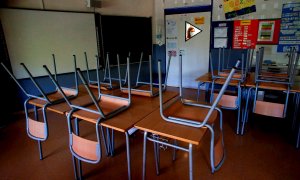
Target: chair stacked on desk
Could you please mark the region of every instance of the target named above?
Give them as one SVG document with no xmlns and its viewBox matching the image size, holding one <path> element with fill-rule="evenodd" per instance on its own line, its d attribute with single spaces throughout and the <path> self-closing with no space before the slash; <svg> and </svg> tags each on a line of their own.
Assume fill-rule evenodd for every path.
<svg viewBox="0 0 300 180">
<path fill-rule="evenodd" d="M 299 60 L 299 53 L 297 53 L 295 48 L 290 48 L 288 52 L 288 62 L 286 67 L 284 70 L 277 72 L 272 72 L 268 71 L 268 68 L 263 67 L 264 57 L 264 47 L 260 47 L 256 53 L 256 59 L 255 80 L 255 86 L 249 89 L 248 96 L 247 94 L 246 110 L 248 109 L 250 98 L 252 95 L 251 90 L 254 89 L 253 106 L 252 112 L 256 114 L 273 117 L 281 118 L 285 118 L 287 113 L 287 109 L 288 105 L 290 92 L 293 84 L 297 65 Z M 258 91 L 266 91 L 279 92 L 285 94 L 284 102 L 279 102 L 277 98 L 276 101 L 266 101 L 265 99 L 258 96 Z M 241 134 L 243 134 L 245 125 L 248 115 L 248 111 L 246 111 L 245 115 L 243 119 Z"/>
<path fill-rule="evenodd" d="M 119 78 L 117 77 L 112 77 L 111 69 L 112 67 L 110 61 L 110 54 L 107 52 L 106 54 L 104 70 L 103 75 L 104 73 L 103 80 L 100 81 L 100 86 L 101 90 L 110 90 L 115 89 L 119 87 Z M 87 75 L 87 81 L 90 87 L 93 88 L 98 88 L 98 80 L 92 80 L 90 71 L 87 56 L 85 51 L 85 54 L 86 69 Z M 126 83 L 127 79 L 128 72 L 126 71 L 125 79 L 122 79 L 122 83 Z M 129 51 L 128 57 L 130 58 L 130 53 Z M 98 67 L 100 66 L 98 65 L 97 65 Z"/>
<path fill-rule="evenodd" d="M 149 60 L 147 61 L 143 61 L 143 53 L 141 53 L 139 63 L 136 82 L 135 86 L 131 88 L 131 93 L 134 95 L 144 96 L 149 97 L 153 97 L 159 95 L 158 84 L 153 82 L 152 65 L 152 57 L 153 56 L 149 55 Z M 149 82 L 143 81 L 142 82 L 140 77 L 141 73 L 143 64 L 148 64 L 149 70 Z M 119 70 L 120 88 L 123 93 L 128 93 L 128 88 L 123 86 L 121 82 L 121 78 L 120 65 L 118 65 Z M 169 62 L 168 64 L 165 80 L 163 86 L 164 91 L 166 88 L 166 81 L 168 77 L 169 65 L 171 60 L 171 56 L 169 56 L 168 61 Z"/>
<path fill-rule="evenodd" d="M 37 90 L 38 94 L 34 94 L 27 91 L 19 82 L 16 78 L 2 62 L 1 64 L 3 67 L 20 88 L 27 97 L 24 103 L 24 108 L 26 119 L 26 128 L 28 136 L 33 139 L 38 141 L 39 153 L 40 159 L 43 160 L 43 154 L 42 149 L 41 142 L 47 140 L 49 132 L 48 132 L 47 109 L 49 106 L 64 102 L 64 98 L 59 92 L 57 88 L 51 92 L 46 93 L 37 81 L 35 77 L 31 73 L 24 63 L 21 63 L 21 65 L 24 69 L 32 83 L 33 83 L 33 87 Z M 75 72 L 75 89 L 65 88 L 67 87 L 61 87 L 61 91 L 65 93 L 65 98 L 68 99 L 75 98 L 78 93 L 78 80 Z M 55 78 L 57 81 L 57 75 L 55 57 L 53 53 L 53 63 Z M 29 108 L 30 105 L 34 107 L 34 117 L 30 117 Z M 38 116 L 38 109 L 41 109 L 43 117 L 41 120 Z M 74 69 L 76 69 L 76 57 L 74 54 Z"/>
<path fill-rule="evenodd" d="M 238 58 L 241 62 L 241 66 L 235 73 L 232 78 L 232 80 L 229 85 L 232 89 L 235 89 L 233 93 L 228 93 L 229 91 L 225 92 L 220 101 L 219 104 L 223 109 L 236 110 L 238 111 L 237 123 L 236 128 L 236 133 L 239 134 L 240 130 L 240 126 L 242 106 L 242 86 L 246 79 L 249 72 L 252 61 L 253 53 L 253 49 L 247 49 L 246 53 L 242 53 L 240 58 Z M 229 73 L 229 67 L 234 65 L 232 63 L 236 61 L 231 58 L 231 49 L 228 49 L 227 55 L 225 52 L 225 48 L 219 48 L 219 50 L 217 62 L 213 62 L 212 54 L 210 57 L 210 62 L 212 82 L 210 103 L 214 101 L 218 94 L 215 90 L 216 84 L 223 84 Z M 214 69 L 213 64 L 217 64 L 217 69 L 215 72 Z"/>
<path fill-rule="evenodd" d="M 192 148 L 193 144 L 198 144 L 204 136 L 205 132 L 209 131 L 211 135 L 210 148 L 210 159 L 211 171 L 214 172 L 220 168 L 224 160 L 225 155 L 224 148 L 222 124 L 222 111 L 217 106 L 225 90 L 234 74 L 235 68 L 239 65 L 239 61 L 237 62 L 236 67 L 231 70 L 219 94 L 213 104 L 211 105 L 200 104 L 194 101 L 184 99 L 182 95 L 183 88 L 182 87 L 182 56 L 180 53 L 179 62 L 180 62 L 179 69 L 179 76 L 180 82 L 179 95 L 163 104 L 163 99 L 162 90 L 163 92 L 161 73 L 160 60 L 158 64 L 159 76 L 159 91 L 160 107 L 159 111 L 160 117 L 157 117 L 157 112 L 151 114 L 136 125 L 137 128 L 145 131 L 144 134 L 143 167 L 143 179 L 145 179 L 146 173 L 146 148 L 147 140 L 152 141 L 154 145 L 154 149 L 156 169 L 156 173 L 159 174 L 159 150 L 158 146 L 162 145 L 176 149 L 185 151 L 189 153 L 189 178 L 193 180 L 193 169 Z M 189 146 L 188 148 L 178 145 L 176 139 L 185 142 L 189 142 Z M 192 142 L 189 138 L 196 134 L 198 134 L 197 138 L 197 142 Z M 175 139 L 174 144 L 165 141 L 163 137 Z M 219 133 L 215 132 L 216 126 L 218 119 L 219 121 Z M 184 137 L 187 131 L 190 132 L 189 137 Z M 218 138 L 215 137 L 218 133 Z"/>
<path fill-rule="evenodd" d="M 130 85 L 129 86 L 129 91 L 128 98 L 105 94 L 101 94 L 101 84 L 99 74 L 99 60 L 97 57 L 97 73 L 98 93 L 98 97 L 96 97 L 90 88 L 88 83 L 84 77 L 80 69 L 77 69 L 76 71 L 80 78 L 88 94 L 90 99 L 90 103 L 83 105 L 79 105 L 75 104 L 68 100 L 64 92 L 59 85 L 49 70 L 46 66 L 44 66 L 49 76 L 57 87 L 71 108 L 71 111 L 67 113 L 68 126 L 69 136 L 69 147 L 72 154 L 73 163 L 75 176 L 75 179 L 82 178 L 82 172 L 81 161 L 89 163 L 95 164 L 101 161 L 102 153 L 101 141 L 100 134 L 101 133 L 102 138 L 107 155 L 113 153 L 113 137 L 110 137 L 110 131 L 107 129 L 106 137 L 102 127 L 100 123 L 120 113 L 130 107 L 131 102 Z M 95 132 L 96 140 L 92 140 L 85 137 L 80 136 L 79 131 L 79 127 L 78 120 L 82 120 L 86 122 L 90 123 L 95 126 Z M 127 62 L 128 73 L 130 73 L 129 64 L 129 59 L 128 57 Z M 74 126 L 75 124 L 75 129 L 73 131 L 72 120 L 75 119 Z M 130 76 L 128 76 L 128 82 L 130 82 Z M 76 163 L 76 159 L 78 160 L 78 164 Z M 114 136 L 112 131 L 111 136 Z"/>
</svg>

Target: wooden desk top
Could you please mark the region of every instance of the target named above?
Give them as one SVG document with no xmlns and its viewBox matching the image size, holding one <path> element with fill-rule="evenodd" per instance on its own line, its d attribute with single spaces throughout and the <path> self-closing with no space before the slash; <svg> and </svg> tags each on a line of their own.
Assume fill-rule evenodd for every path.
<svg viewBox="0 0 300 180">
<path fill-rule="evenodd" d="M 71 103 L 78 105 L 85 105 L 91 102 L 91 101 L 87 92 L 84 86 L 83 85 L 79 85 L 79 91 L 78 96 L 72 99 L 70 99 Z M 68 104 L 65 101 L 63 102 L 51 105 L 48 106 L 47 109 L 48 110 L 55 112 L 59 114 L 64 114 L 69 111 L 71 110 L 71 109 Z M 44 107 L 45 104 L 47 104 L 47 101 L 39 99 L 33 99 L 28 101 L 29 104 L 39 107 Z M 55 93 L 53 95 L 52 93 L 51 98 L 55 97 L 59 97 L 63 98 L 59 91 Z M 92 92 L 94 93 L 95 97 L 98 97 L 98 93 L 97 89 L 95 89 L 91 88 Z M 103 93 L 111 94 L 114 91 L 103 91 Z"/>
<path fill-rule="evenodd" d="M 211 83 L 212 81 L 212 77 L 210 72 L 209 72 L 207 73 L 206 73 L 203 75 L 197 78 L 196 79 L 195 81 L 206 83 Z M 215 82 L 215 84 L 222 84 L 220 85 L 224 84 L 224 83 L 226 79 L 220 78 L 221 79 L 217 79 Z M 233 86 L 237 86 L 239 81 L 237 80 L 231 80 L 229 85 Z"/>
<path fill-rule="evenodd" d="M 152 98 L 140 96 L 132 96 L 132 103 L 130 107 L 126 110 L 115 116 L 101 123 L 102 126 L 110 128 L 124 133 L 134 126 L 136 123 L 148 115 L 155 110 L 159 108 L 159 97 L 152 97 Z M 165 102 L 169 100 L 178 95 L 178 92 L 170 91 L 165 91 L 163 94 L 163 102 Z"/>
<path fill-rule="evenodd" d="M 160 115 L 159 109 L 158 109 L 153 112 L 140 121 L 134 125 L 137 128 L 141 130 L 160 135 L 166 137 L 178 140 L 196 145 L 200 145 L 199 144 L 202 138 L 207 130 L 207 128 L 195 128 L 168 122 L 162 119 Z"/>
<path fill-rule="evenodd" d="M 203 75 L 195 79 L 195 81 L 207 83 L 211 83 L 212 81 L 212 77 L 210 72 L 206 73 Z"/>
<path fill-rule="evenodd" d="M 101 124 L 102 126 L 110 128 L 124 133 L 134 126 L 135 123 L 142 119 L 149 114 L 159 107 L 159 97 L 153 97 L 153 98 L 141 96 L 132 96 L 132 99 L 130 107 L 122 112 L 118 114 L 113 117 L 103 121 Z M 100 114 L 93 113 L 82 110 L 79 110 L 75 112 L 74 111 L 73 116 L 84 120 L 89 122 L 94 123 L 101 117 Z M 178 95 L 178 92 L 170 91 L 165 91 L 163 94 L 164 100 L 163 98 L 163 102 L 165 102 Z M 94 105 L 91 108 L 95 109 Z M 119 92 L 119 91 L 115 93 L 116 94 L 120 93 Z"/>
</svg>

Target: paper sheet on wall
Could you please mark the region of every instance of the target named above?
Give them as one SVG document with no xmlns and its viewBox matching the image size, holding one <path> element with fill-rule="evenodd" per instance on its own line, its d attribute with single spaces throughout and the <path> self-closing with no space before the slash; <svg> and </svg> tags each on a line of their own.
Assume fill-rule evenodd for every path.
<svg viewBox="0 0 300 180">
<path fill-rule="evenodd" d="M 227 48 L 227 38 L 214 38 L 214 48 Z"/>
<path fill-rule="evenodd" d="M 227 29 L 229 28 L 225 27 L 215 27 L 214 30 L 214 37 L 227 37 Z"/>
<path fill-rule="evenodd" d="M 167 37 L 177 37 L 178 33 L 177 32 L 177 28 L 176 21 L 174 20 L 167 20 L 166 29 L 166 33 Z"/>
</svg>

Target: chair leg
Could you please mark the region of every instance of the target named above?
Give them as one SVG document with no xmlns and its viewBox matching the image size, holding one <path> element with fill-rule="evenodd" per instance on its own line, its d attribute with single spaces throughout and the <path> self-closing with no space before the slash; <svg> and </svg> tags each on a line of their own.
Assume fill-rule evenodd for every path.
<svg viewBox="0 0 300 180">
<path fill-rule="evenodd" d="M 77 166 L 75 157 L 72 155 L 72 161 L 74 172 L 75 178 L 76 180 L 80 178 L 78 178 L 77 170 Z"/>
<path fill-rule="evenodd" d="M 109 151 L 107 146 L 106 139 L 103 129 L 103 128 L 104 127 L 100 126 L 101 133 L 103 138 L 105 150 L 106 150 L 106 156 L 108 156 L 109 155 Z"/>
<path fill-rule="evenodd" d="M 192 148 L 192 144 L 189 144 L 189 179 L 192 180 L 193 180 L 193 159 Z"/>
<path fill-rule="evenodd" d="M 143 147 L 143 168 L 142 166 L 143 169 L 142 174 L 143 172 L 142 177 L 142 179 L 145 180 L 146 174 L 146 150 L 147 152 L 146 148 L 147 148 L 146 142 L 147 144 L 146 140 L 147 142 L 147 133 L 145 130 L 144 134 Z"/>
<path fill-rule="evenodd" d="M 82 176 L 83 178 L 82 173 L 82 164 L 80 160 L 78 158 L 78 167 L 79 175 L 79 179 L 83 179 Z"/>
<path fill-rule="evenodd" d="M 42 146 L 41 143 L 42 143 L 39 139 L 38 141 L 39 155 L 40 160 L 44 159 L 43 158 Z"/>
</svg>

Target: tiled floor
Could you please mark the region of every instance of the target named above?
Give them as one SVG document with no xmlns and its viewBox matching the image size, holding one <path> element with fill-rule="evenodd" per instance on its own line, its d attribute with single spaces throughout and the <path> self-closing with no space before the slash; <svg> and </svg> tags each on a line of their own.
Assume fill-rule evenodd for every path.
<svg viewBox="0 0 300 180">
<path fill-rule="evenodd" d="M 202 145 L 194 148 L 194 179 L 200 179 L 300 179 L 300 150 L 295 148 L 295 143 L 288 119 L 285 120 L 254 116 L 250 117 L 245 135 L 241 136 L 235 134 L 235 113 L 227 111 L 224 114 L 224 133 L 226 152 L 226 159 L 221 169 L 213 174 L 210 173 L 209 158 L 209 134 L 206 135 Z M 10 118 L 11 123 L 0 129 L 0 179 L 74 179 L 71 155 L 68 146 L 68 139 L 66 117 L 49 112 L 49 128 L 50 134 L 48 140 L 43 143 L 44 156 L 44 160 L 39 160 L 37 142 L 29 138 L 26 133 L 24 116 Z M 85 179 L 127 179 L 127 168 L 125 138 L 124 134 L 115 132 L 115 153 L 114 157 L 107 157 L 103 154 L 103 158 L 99 164 L 91 164 L 83 163 L 83 173 Z M 153 146 L 149 142 L 147 154 L 147 179 L 188 179 L 188 158 L 187 153 L 178 151 L 177 158 L 173 163 L 171 149 L 161 150 L 161 169 L 159 177 L 156 175 L 153 154 Z M 141 179 L 142 175 L 142 141 L 143 137 L 142 132 L 138 132 L 130 138 L 131 147 L 132 169 L 132 179 Z M 85 136 L 91 136 L 95 126 L 89 126 L 85 123 L 81 123 L 82 129 L 81 133 Z M 195 98 L 195 91 L 191 90 L 186 93 L 192 98 Z M 280 124 L 287 124 L 283 126 Z"/>
</svg>

